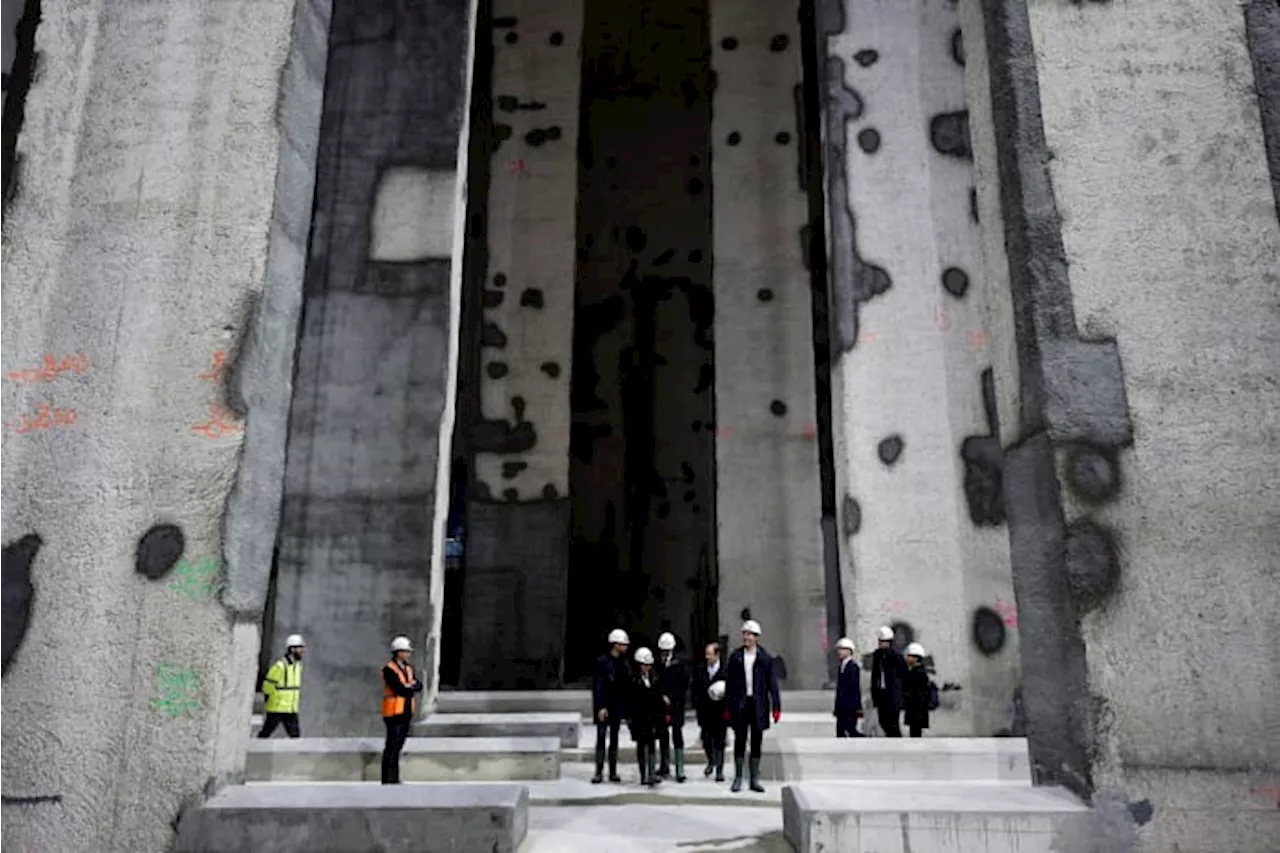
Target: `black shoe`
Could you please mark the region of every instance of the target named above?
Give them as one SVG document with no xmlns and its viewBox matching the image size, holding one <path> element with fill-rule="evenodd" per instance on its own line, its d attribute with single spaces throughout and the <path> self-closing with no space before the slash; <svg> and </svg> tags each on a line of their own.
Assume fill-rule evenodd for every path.
<svg viewBox="0 0 1280 853">
<path fill-rule="evenodd" d="M 715 771 L 715 767 L 713 763 L 708 763 L 704 770 L 704 776 L 708 777 L 712 775 Z"/>
<path fill-rule="evenodd" d="M 592 784 L 599 784 L 603 782 L 603 774 L 601 770 L 598 769 L 591 779 Z"/>
<path fill-rule="evenodd" d="M 757 756 L 750 759 L 750 789 L 755 792 L 764 794 L 765 790 L 760 781 L 760 760 Z"/>
<path fill-rule="evenodd" d="M 612 783 L 619 783 L 622 781 L 619 775 L 615 773 L 611 773 L 608 778 L 608 781 Z"/>
</svg>

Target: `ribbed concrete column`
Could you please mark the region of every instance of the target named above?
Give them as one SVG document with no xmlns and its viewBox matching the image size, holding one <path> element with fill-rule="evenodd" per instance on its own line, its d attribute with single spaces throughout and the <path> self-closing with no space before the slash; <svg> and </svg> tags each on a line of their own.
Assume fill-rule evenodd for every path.
<svg viewBox="0 0 1280 853">
<path fill-rule="evenodd" d="M 808 218 L 807 197 L 801 178 L 798 125 L 802 56 L 797 10 L 794 4 L 715 0 L 710 4 L 712 65 L 716 75 L 712 134 L 715 247 L 714 260 L 719 608 L 721 631 L 736 639 L 742 609 L 748 607 L 764 628 L 763 645 L 786 661 L 788 687 L 818 687 L 824 679 L 825 614 L 811 298 L 800 233 Z"/>
<path fill-rule="evenodd" d="M 989 735 L 1011 725 L 1017 671 L 1016 626 L 1001 487 L 1001 464 L 989 338 L 984 323 L 981 253 L 964 95 L 964 54 L 954 2 L 895 3 L 855 0 L 846 6 L 847 18 L 826 16 L 826 142 L 836 365 L 833 370 L 834 424 L 842 532 L 842 578 L 849 632 L 865 650 L 872 648 L 877 626 L 894 624 L 901 644 L 913 639 L 924 643 L 936 663 L 939 683 L 958 683 L 962 690 L 944 693 L 944 709 L 934 717 L 934 733 Z"/>
<path fill-rule="evenodd" d="M 487 265 L 476 309 L 481 312 L 478 368 L 479 412 L 468 431 L 474 471 L 467 513 L 467 546 L 463 600 L 462 685 L 472 687 L 555 687 L 560 677 L 568 593 L 570 388 L 573 335 L 580 52 L 583 8 L 581 0 L 497 0 L 492 8 L 491 134 L 487 200 L 475 198 L 487 217 Z"/>
</svg>

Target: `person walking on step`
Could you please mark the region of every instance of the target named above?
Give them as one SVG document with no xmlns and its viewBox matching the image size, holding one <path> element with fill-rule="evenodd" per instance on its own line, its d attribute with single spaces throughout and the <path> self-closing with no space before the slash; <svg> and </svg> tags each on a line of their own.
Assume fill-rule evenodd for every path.
<svg viewBox="0 0 1280 853">
<path fill-rule="evenodd" d="M 267 740 L 282 723 L 289 738 L 300 738 L 299 716 L 302 681 L 302 660 L 305 650 L 305 644 L 301 635 L 293 634 L 286 637 L 286 654 L 275 661 L 269 669 L 262 684 L 262 692 L 265 698 L 264 707 L 265 719 L 257 737 Z"/>
<path fill-rule="evenodd" d="M 632 685 L 633 692 L 628 705 L 631 735 L 636 747 L 641 784 L 652 787 L 660 783 L 656 759 L 657 740 L 662 729 L 670 720 L 659 673 L 655 671 L 653 654 L 648 648 L 642 647 L 635 652 L 635 661 L 639 667 Z"/>
<path fill-rule="evenodd" d="M 706 645 L 704 652 L 705 664 L 694 669 L 693 676 L 693 697 L 696 716 L 701 732 L 701 740 L 707 761 L 703 776 L 710 776 L 714 771 L 717 782 L 724 782 L 723 766 L 727 724 L 725 718 L 726 669 L 721 664 L 719 643 L 713 642 Z"/>
<path fill-rule="evenodd" d="M 936 708 L 936 690 L 931 681 L 925 663 L 926 651 L 920 643 L 913 642 L 906 647 L 906 661 L 907 669 L 903 687 L 904 705 L 904 718 L 911 738 L 920 738 L 924 729 L 929 728 L 929 712 Z"/>
<path fill-rule="evenodd" d="M 409 638 L 397 635 L 391 642 L 391 658 L 382 669 L 383 694 L 382 715 L 386 729 L 386 740 L 382 757 L 381 784 L 400 784 L 400 755 L 410 730 L 418 705 L 418 696 L 423 690 L 423 685 L 410 662 L 412 648 Z"/>
<path fill-rule="evenodd" d="M 757 643 L 762 630 L 758 622 L 749 618 L 742 626 L 743 646 L 733 652 L 728 663 L 725 718 L 732 724 L 735 740 L 735 777 L 730 789 L 735 793 L 741 790 L 743 778 L 743 767 L 748 735 L 750 739 L 750 790 L 757 792 L 765 792 L 759 778 L 763 732 L 770 727 L 770 715 L 774 723 L 780 722 L 781 704 L 774 658 Z"/>
<path fill-rule="evenodd" d="M 621 782 L 617 769 L 617 763 L 619 728 L 627 713 L 626 705 L 631 683 L 631 674 L 625 655 L 630 644 L 627 632 L 616 628 L 608 635 L 609 651 L 597 658 L 593 676 L 593 714 L 596 726 L 595 773 L 591 781 L 597 785 L 602 782 L 606 753 L 606 737 L 608 743 L 607 752 L 610 782 Z"/>
<path fill-rule="evenodd" d="M 836 737 L 841 738 L 860 737 L 861 733 L 857 729 L 858 720 L 863 716 L 860 679 L 860 669 L 854 658 L 855 646 L 851 638 L 845 637 L 837 641 L 836 649 L 839 660 L 834 711 L 836 722 Z"/>
<path fill-rule="evenodd" d="M 671 758 L 674 758 L 675 776 L 677 783 L 686 782 L 684 770 L 684 744 L 683 731 L 686 701 L 689 687 L 689 671 L 687 662 L 684 657 L 676 652 L 676 640 L 673 634 L 665 631 L 658 639 L 659 656 L 658 661 L 658 670 L 669 722 L 663 725 L 660 731 L 660 762 L 659 775 L 664 778 L 670 777 Z M 674 745 L 674 756 L 670 754 Z"/>
<path fill-rule="evenodd" d="M 879 628 L 878 647 L 872 656 L 871 697 L 880 727 L 888 738 L 901 738 L 900 717 L 903 706 L 903 683 L 906 673 L 906 665 L 901 655 L 893 648 L 894 632 L 889 626 Z"/>
</svg>

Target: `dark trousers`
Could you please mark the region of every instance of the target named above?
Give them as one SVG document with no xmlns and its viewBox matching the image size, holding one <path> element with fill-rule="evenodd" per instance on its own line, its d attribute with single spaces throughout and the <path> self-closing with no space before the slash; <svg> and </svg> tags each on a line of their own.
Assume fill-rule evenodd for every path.
<svg viewBox="0 0 1280 853">
<path fill-rule="evenodd" d="M 763 732 L 759 725 L 755 714 L 748 714 L 745 719 L 740 719 L 735 722 L 734 729 L 735 740 L 734 751 L 735 762 L 739 762 L 743 759 L 747 745 L 748 731 L 750 738 L 750 753 L 753 758 L 759 758 L 761 754 Z"/>
<path fill-rule="evenodd" d="M 607 722 L 596 722 L 596 743 L 595 750 L 596 778 L 601 779 L 606 757 L 606 740 L 608 745 L 607 750 L 609 773 L 611 780 L 617 777 L 617 762 L 619 731 L 621 720 L 618 715 L 611 713 Z"/>
<path fill-rule="evenodd" d="M 406 714 L 394 717 L 383 717 L 386 728 L 386 740 L 382 757 L 381 778 L 382 784 L 400 784 L 400 755 L 410 730 L 412 722 L 412 714 Z"/>
<path fill-rule="evenodd" d="M 877 709 L 878 720 L 883 731 L 886 737 L 900 738 L 902 736 L 900 726 L 900 711 L 882 707 Z"/>
<path fill-rule="evenodd" d="M 862 737 L 861 733 L 857 731 L 857 712 L 841 712 L 836 715 L 836 732 L 838 738 L 843 738 Z"/>
<path fill-rule="evenodd" d="M 267 712 L 264 721 L 257 738 L 264 739 L 270 738 L 278 725 L 282 723 L 289 738 L 300 738 L 299 718 L 297 713 L 287 713 Z"/>
<path fill-rule="evenodd" d="M 922 737 L 922 727 L 914 725 L 910 725 L 909 728 L 910 738 L 918 738 Z"/>
<path fill-rule="evenodd" d="M 701 731 L 702 745 L 709 764 L 714 766 L 722 760 L 726 742 L 727 726 L 724 722 L 715 722 L 711 725 L 703 727 Z"/>
<path fill-rule="evenodd" d="M 683 750 L 685 746 L 683 735 L 683 713 L 677 715 L 673 714 L 670 723 L 661 726 L 659 733 L 660 756 L 661 772 L 665 772 L 669 768 L 670 752 L 672 745 L 678 750 Z"/>
</svg>

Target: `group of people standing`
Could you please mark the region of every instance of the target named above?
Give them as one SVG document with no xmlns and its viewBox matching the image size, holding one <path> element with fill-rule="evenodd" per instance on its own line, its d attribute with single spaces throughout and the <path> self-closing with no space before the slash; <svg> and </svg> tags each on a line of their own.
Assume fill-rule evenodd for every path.
<svg viewBox="0 0 1280 853">
<path fill-rule="evenodd" d="M 758 622 L 749 619 L 741 626 L 742 643 L 724 663 L 719 642 L 705 645 L 703 662 L 695 665 L 676 652 L 676 638 L 668 632 L 659 636 L 657 657 L 646 647 L 638 648 L 628 660 L 630 641 L 626 632 L 617 628 L 608 635 L 610 650 L 597 659 L 593 681 L 593 713 L 597 728 L 594 784 L 604 782 L 606 760 L 610 782 L 621 782 L 617 769 L 618 737 L 621 724 L 627 722 L 636 748 L 641 783 L 651 787 L 670 777 L 673 762 L 676 782 L 686 782 L 683 728 L 688 694 L 692 696 L 706 762 L 704 776 L 715 774 L 716 781 L 723 782 L 727 729 L 734 730 L 734 775 L 731 791 L 742 790 L 745 764 L 749 769 L 749 789 L 762 793 L 760 766 L 763 732 L 781 719 L 781 701 L 774 659 L 758 642 L 762 630 Z"/>
<path fill-rule="evenodd" d="M 930 678 L 925 664 L 926 652 L 920 643 L 907 644 L 905 657 L 894 648 L 894 631 L 886 626 L 879 629 L 877 648 L 871 657 L 871 699 L 880 728 L 887 737 L 901 738 L 901 722 L 905 720 L 911 737 L 918 738 L 929 725 L 929 713 L 938 707 L 937 688 Z M 860 669 L 854 657 L 856 651 L 854 643 L 847 637 L 839 640 L 836 647 L 839 661 L 834 713 L 838 738 L 862 736 L 856 724 L 863 716 Z"/>
</svg>

